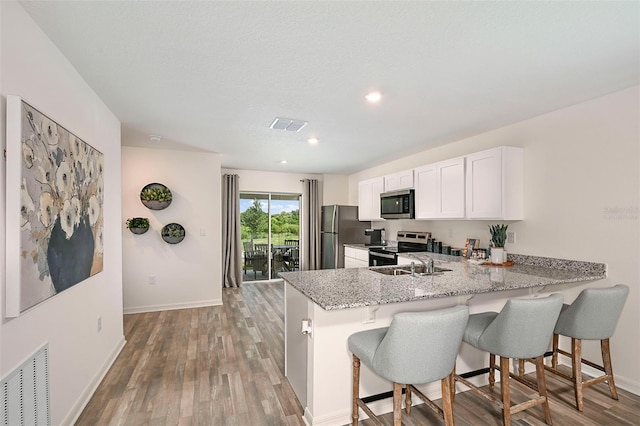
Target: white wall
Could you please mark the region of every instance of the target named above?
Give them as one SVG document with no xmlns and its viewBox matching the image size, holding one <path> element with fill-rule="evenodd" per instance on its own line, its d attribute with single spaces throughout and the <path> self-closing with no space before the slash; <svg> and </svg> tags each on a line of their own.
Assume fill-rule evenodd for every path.
<svg viewBox="0 0 640 426">
<path fill-rule="evenodd" d="M 104 154 L 104 267 L 103 271 L 38 305 L 14 319 L 4 319 L 4 299 L 5 277 L 1 272 L 0 310 L 2 319 L 0 329 L 0 376 L 5 376 L 47 341 L 49 348 L 51 421 L 54 425 L 71 424 L 81 410 L 124 343 L 122 315 L 121 212 L 120 189 L 120 123 L 51 42 L 16 2 L 0 2 L 1 26 L 0 90 L 2 97 L 2 126 L 0 130 L 2 147 L 6 146 L 5 129 L 6 94 L 19 95 Z M 4 270 L 5 248 L 5 162 L 0 160 L 0 187 L 2 192 L 0 214 L 0 257 Z M 102 317 L 102 332 L 97 331 L 97 317 Z M 14 248 L 19 242 L 8 240 L 7 246 Z M 17 158 L 10 158 L 6 161 L 22 161 Z"/>
<path fill-rule="evenodd" d="M 640 188 L 639 162 L 640 156 L 640 89 L 638 86 L 453 143 L 418 153 L 350 176 L 350 200 L 357 203 L 357 184 L 359 180 L 503 145 L 525 147 L 525 221 L 509 222 L 509 230 L 516 231 L 516 244 L 507 244 L 507 250 L 516 253 L 608 263 L 609 279 L 577 287 L 564 296 L 570 302 L 582 288 L 589 286 L 610 286 L 623 282 L 631 286 L 631 292 L 612 342 L 612 354 L 617 384 L 640 395 L 640 371 L 636 365 L 640 355 L 640 272 L 638 260 L 640 256 L 640 222 L 638 216 Z M 395 238 L 398 229 L 431 231 L 435 237 L 462 248 L 466 237 L 478 237 L 486 248 L 489 238 L 488 225 L 497 221 L 414 221 L 402 220 L 375 223 L 387 229 L 389 238 Z M 586 359 L 599 359 L 599 344 L 587 341 L 584 351 Z"/>
<path fill-rule="evenodd" d="M 222 169 L 221 174 L 235 174 L 239 176 L 240 191 L 271 192 L 298 194 L 302 194 L 302 179 L 317 179 L 322 186 L 322 175 L 280 172 L 275 172 L 259 171 L 239 169 Z"/>
<path fill-rule="evenodd" d="M 357 205 L 357 198 L 355 203 L 349 203 L 349 176 L 345 175 L 323 175 L 323 205 Z"/>
<path fill-rule="evenodd" d="M 221 304 L 222 284 L 221 259 L 221 188 L 220 155 L 211 153 L 128 147 L 122 147 L 122 198 L 123 266 L 124 313 L 174 309 Z M 140 190 L 147 184 L 154 182 L 164 183 L 173 192 L 172 204 L 167 209 L 154 211 L 146 208 L 139 200 Z M 173 222 L 181 223 L 187 232 L 183 242 L 174 245 L 164 242 L 159 234 L 163 226 Z M 134 235 L 124 227 L 126 219 L 132 217 L 147 217 L 150 221 L 150 231 L 141 235 Z M 149 276 L 155 276 L 156 285 L 149 285 Z"/>
</svg>

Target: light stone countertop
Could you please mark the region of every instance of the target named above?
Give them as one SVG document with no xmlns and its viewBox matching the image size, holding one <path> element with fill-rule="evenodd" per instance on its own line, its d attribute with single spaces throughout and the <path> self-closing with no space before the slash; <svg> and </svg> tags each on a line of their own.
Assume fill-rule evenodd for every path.
<svg viewBox="0 0 640 426">
<path fill-rule="evenodd" d="M 409 275 L 390 276 L 375 272 L 369 268 L 358 268 L 287 272 L 280 273 L 279 276 L 325 310 L 335 310 L 383 304 L 404 302 L 443 297 L 475 294 L 538 287 L 557 284 L 597 280 L 606 278 L 606 264 L 510 254 L 509 259 L 515 261 L 515 265 L 508 267 L 499 267 L 474 264 L 460 257 L 428 253 L 413 253 L 421 257 L 428 255 L 434 259 L 436 266 L 452 270 L 437 275 L 413 277 Z M 383 266 L 372 269 L 387 269 L 393 267 Z"/>
</svg>

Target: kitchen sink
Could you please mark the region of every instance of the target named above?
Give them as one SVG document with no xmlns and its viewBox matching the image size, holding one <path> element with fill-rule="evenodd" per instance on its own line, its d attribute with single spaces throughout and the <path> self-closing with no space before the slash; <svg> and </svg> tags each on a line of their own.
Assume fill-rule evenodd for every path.
<svg viewBox="0 0 640 426">
<path fill-rule="evenodd" d="M 402 265 L 400 266 L 394 266 L 382 268 L 370 268 L 371 271 L 382 274 L 395 276 L 402 275 L 411 275 L 411 265 Z M 427 273 L 424 265 L 419 264 L 414 267 L 415 275 L 419 276 L 438 275 L 452 270 L 435 266 L 433 274 Z"/>
</svg>

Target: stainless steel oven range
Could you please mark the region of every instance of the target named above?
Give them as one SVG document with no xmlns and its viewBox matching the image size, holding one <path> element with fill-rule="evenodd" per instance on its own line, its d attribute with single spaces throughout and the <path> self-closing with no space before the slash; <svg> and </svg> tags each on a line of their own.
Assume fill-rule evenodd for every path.
<svg viewBox="0 0 640 426">
<path fill-rule="evenodd" d="M 398 231 L 397 236 L 398 246 L 396 247 L 369 248 L 369 266 L 376 266 L 397 265 L 397 261 L 398 253 L 409 252 L 423 252 L 427 251 L 427 240 L 431 237 L 431 232 L 422 232 Z"/>
</svg>

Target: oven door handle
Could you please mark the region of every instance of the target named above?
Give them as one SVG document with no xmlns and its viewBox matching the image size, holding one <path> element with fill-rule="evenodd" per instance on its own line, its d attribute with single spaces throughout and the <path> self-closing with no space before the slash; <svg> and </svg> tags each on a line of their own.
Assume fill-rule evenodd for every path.
<svg viewBox="0 0 640 426">
<path fill-rule="evenodd" d="M 370 256 L 374 256 L 379 257 L 390 259 L 395 259 L 397 255 L 393 254 L 388 254 L 377 252 L 369 252 Z"/>
</svg>

